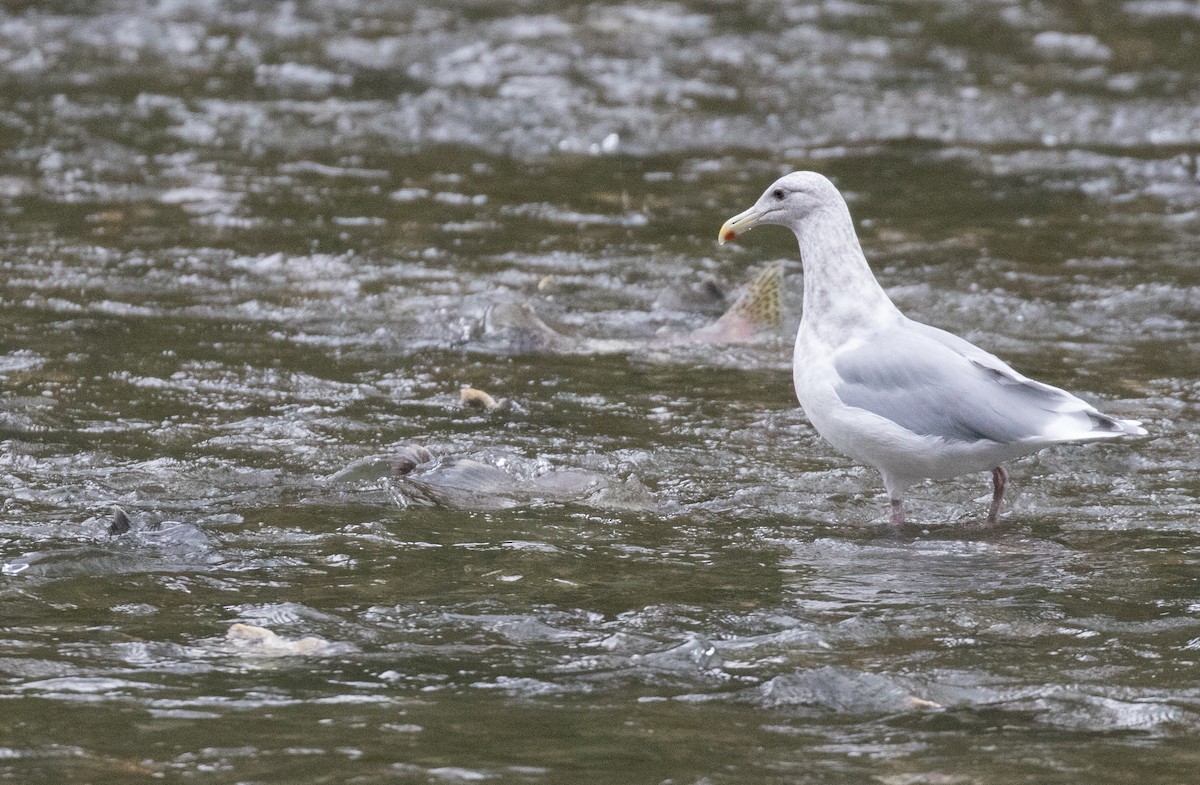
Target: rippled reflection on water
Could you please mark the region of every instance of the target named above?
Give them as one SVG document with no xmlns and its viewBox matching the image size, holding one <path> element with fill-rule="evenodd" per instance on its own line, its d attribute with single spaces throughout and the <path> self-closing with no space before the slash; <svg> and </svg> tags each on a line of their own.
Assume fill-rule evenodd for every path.
<svg viewBox="0 0 1200 785">
<path fill-rule="evenodd" d="M 1144 0 L 1060 9 L 1024 3 L 678 3 L 246 4 L 13 3 L 0 19 L 0 204 L 4 209 L 0 336 L 0 604 L 0 775 L 21 783 L 195 777 L 210 781 L 827 783 L 1182 782 L 1195 770 L 1200 711 L 1200 487 L 1195 476 L 1200 333 L 1199 15 L 1189 4 Z M 846 192 L 872 264 L 900 306 L 1150 429 L 1146 440 L 1048 451 L 1013 466 L 1014 498 L 1000 529 L 978 529 L 990 486 L 976 476 L 919 488 L 910 514 L 926 528 L 888 532 L 878 476 L 837 456 L 814 435 L 791 398 L 788 330 L 741 346 L 673 346 L 661 338 L 709 325 L 762 262 L 789 259 L 788 325 L 797 322 L 799 266 L 788 234 L 764 229 L 747 244 L 717 250 L 714 232 L 781 170 L 819 168 Z M 497 319 L 529 308 L 564 341 L 539 342 Z M 458 405 L 466 384 L 512 402 L 492 414 Z M 434 458 L 398 476 L 393 459 L 414 443 Z M 130 512 L 132 532 L 109 536 L 114 504 Z"/>
</svg>

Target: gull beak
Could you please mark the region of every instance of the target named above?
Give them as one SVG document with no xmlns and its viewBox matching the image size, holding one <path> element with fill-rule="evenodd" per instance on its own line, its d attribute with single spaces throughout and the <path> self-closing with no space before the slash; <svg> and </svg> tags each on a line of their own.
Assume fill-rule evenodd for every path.
<svg viewBox="0 0 1200 785">
<path fill-rule="evenodd" d="M 739 235 L 757 225 L 765 211 L 757 207 L 753 207 L 727 220 L 719 230 L 718 243 L 722 246 L 725 242 L 735 240 Z"/>
</svg>

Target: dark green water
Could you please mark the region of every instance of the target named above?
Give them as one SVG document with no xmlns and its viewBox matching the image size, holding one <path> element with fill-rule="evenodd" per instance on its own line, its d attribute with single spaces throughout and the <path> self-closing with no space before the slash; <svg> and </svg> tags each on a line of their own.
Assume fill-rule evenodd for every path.
<svg viewBox="0 0 1200 785">
<path fill-rule="evenodd" d="M 264 3 L 8 3 L 0 22 L 0 780 L 24 783 L 186 781 L 222 783 L 785 783 L 1179 785 L 1200 769 L 1200 409 L 1200 15 L 1191 4 L 863 3 Z M 849 199 L 868 258 L 902 310 L 975 341 L 1027 373 L 1147 425 L 1148 438 L 1047 451 L 1012 465 L 1012 498 L 997 529 L 982 528 L 989 478 L 977 475 L 914 488 L 911 529 L 891 531 L 879 476 L 840 457 L 813 432 L 791 395 L 789 329 L 746 346 L 662 348 L 654 338 L 703 326 L 722 312 L 706 281 L 731 292 L 766 260 L 789 259 L 788 329 L 798 320 L 799 263 L 788 232 L 764 228 L 737 246 L 716 247 L 716 230 L 782 172 L 804 167 L 830 175 Z M 540 352 L 489 326 L 498 306 L 526 303 L 573 342 Z M 343 468 L 423 444 L 442 462 L 409 480 Z M 513 401 L 492 415 L 458 406 L 463 384 Z M 113 505 L 129 511 L 133 532 L 108 536 Z M 286 640 L 254 641 L 240 624 L 269 629 Z"/>
</svg>

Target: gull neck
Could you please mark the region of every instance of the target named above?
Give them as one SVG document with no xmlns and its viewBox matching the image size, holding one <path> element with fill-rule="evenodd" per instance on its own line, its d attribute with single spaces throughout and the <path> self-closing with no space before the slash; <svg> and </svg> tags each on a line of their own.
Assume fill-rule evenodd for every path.
<svg viewBox="0 0 1200 785">
<path fill-rule="evenodd" d="M 804 272 L 803 314 L 801 327 L 819 325 L 844 332 L 848 326 L 863 324 L 865 315 L 867 323 L 900 314 L 875 278 L 864 256 L 847 207 L 840 198 L 837 204 L 827 204 L 791 227 L 798 239 Z"/>
</svg>

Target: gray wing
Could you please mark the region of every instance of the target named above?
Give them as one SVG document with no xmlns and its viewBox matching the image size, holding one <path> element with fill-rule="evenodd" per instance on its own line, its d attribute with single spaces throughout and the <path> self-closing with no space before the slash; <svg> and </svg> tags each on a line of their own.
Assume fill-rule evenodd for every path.
<svg viewBox="0 0 1200 785">
<path fill-rule="evenodd" d="M 875 413 L 917 434 L 967 442 L 986 440 L 1005 444 L 1046 439 L 1057 441 L 1063 430 L 1061 419 L 1079 420 L 1066 425 L 1082 439 L 1092 430 L 1119 430 L 1118 426 L 1107 427 L 1101 420 L 1111 420 L 1068 392 L 1023 377 L 992 355 L 951 334 L 914 322 L 909 323 L 835 355 L 834 368 L 839 378 L 835 390 L 845 404 Z"/>
</svg>

